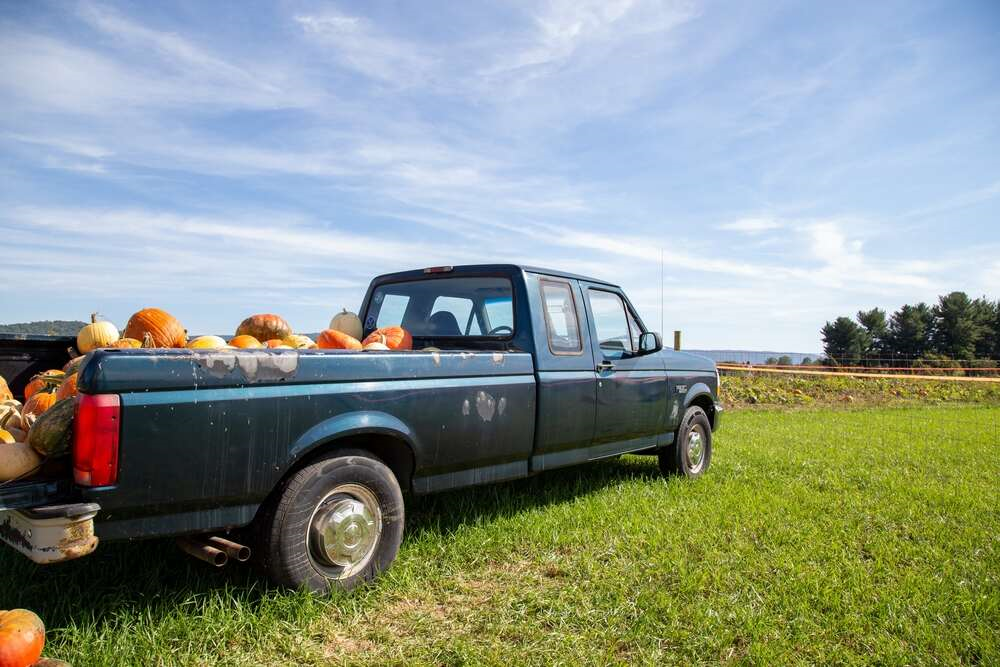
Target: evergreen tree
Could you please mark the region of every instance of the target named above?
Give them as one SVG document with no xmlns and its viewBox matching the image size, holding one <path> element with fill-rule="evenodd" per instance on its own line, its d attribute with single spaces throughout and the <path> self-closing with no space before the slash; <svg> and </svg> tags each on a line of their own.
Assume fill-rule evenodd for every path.
<svg viewBox="0 0 1000 667">
<path fill-rule="evenodd" d="M 982 315 L 980 311 L 964 292 L 957 291 L 941 297 L 933 309 L 934 319 L 933 343 L 936 351 L 953 359 L 970 359 L 975 356 L 977 345 L 985 332 L 981 319 Z"/>
<path fill-rule="evenodd" d="M 975 346 L 975 358 L 980 359 L 985 359 L 995 356 L 997 343 L 997 331 L 996 326 L 1000 318 L 1000 302 L 992 302 L 984 297 L 980 297 L 972 302 L 973 308 L 980 332 L 980 336 Z"/>
<path fill-rule="evenodd" d="M 892 315 L 889 326 L 888 343 L 888 352 L 893 355 L 911 359 L 919 357 L 931 349 L 931 338 L 934 322 L 933 312 L 927 304 L 921 302 L 915 306 L 907 304 L 903 306 Z"/>
<path fill-rule="evenodd" d="M 864 352 L 866 356 L 874 358 L 881 358 L 888 350 L 889 327 L 886 318 L 886 311 L 877 308 L 866 311 L 858 311 L 857 316 L 858 322 L 864 327 L 868 340 L 868 344 Z"/>
<path fill-rule="evenodd" d="M 821 330 L 825 355 L 839 364 L 857 364 L 869 344 L 867 333 L 864 329 L 849 318 L 841 316 L 832 323 L 828 321 Z"/>
</svg>

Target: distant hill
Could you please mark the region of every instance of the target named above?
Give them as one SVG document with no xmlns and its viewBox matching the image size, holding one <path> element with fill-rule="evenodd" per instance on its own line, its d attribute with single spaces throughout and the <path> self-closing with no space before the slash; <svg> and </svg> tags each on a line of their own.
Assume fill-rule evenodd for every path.
<svg viewBox="0 0 1000 667">
<path fill-rule="evenodd" d="M 778 358 L 782 356 L 789 356 L 793 364 L 800 364 L 804 358 L 808 357 L 814 360 L 825 356 L 821 353 L 806 353 L 740 350 L 700 350 L 686 349 L 682 351 L 707 357 L 716 362 L 723 362 L 727 361 L 741 363 L 764 364 L 768 358 Z"/>
<path fill-rule="evenodd" d="M 70 321 L 57 320 L 53 321 L 39 321 L 23 323 L 4 324 L 0 324 L 0 333 L 57 335 L 62 336 L 75 336 L 86 323 L 81 321 Z"/>
</svg>

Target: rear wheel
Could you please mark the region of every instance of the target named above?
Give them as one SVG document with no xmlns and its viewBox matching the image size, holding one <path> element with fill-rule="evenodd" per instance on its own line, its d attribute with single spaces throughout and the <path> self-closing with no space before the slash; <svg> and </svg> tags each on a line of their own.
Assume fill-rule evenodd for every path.
<svg viewBox="0 0 1000 667">
<path fill-rule="evenodd" d="M 712 453 L 712 435 L 711 424 L 703 409 L 693 405 L 685 413 L 673 444 L 659 451 L 658 460 L 661 472 L 666 475 L 682 475 L 692 478 L 701 476 L 709 467 Z"/>
<path fill-rule="evenodd" d="M 318 460 L 293 474 L 284 484 L 271 510 L 263 517 L 261 554 L 265 571 L 278 584 L 294 588 L 306 588 L 315 592 L 327 592 L 332 588 L 348 590 L 373 579 L 394 561 L 402 538 L 404 519 L 404 506 L 399 484 L 390 469 L 369 453 L 358 450 L 341 450 Z"/>
</svg>

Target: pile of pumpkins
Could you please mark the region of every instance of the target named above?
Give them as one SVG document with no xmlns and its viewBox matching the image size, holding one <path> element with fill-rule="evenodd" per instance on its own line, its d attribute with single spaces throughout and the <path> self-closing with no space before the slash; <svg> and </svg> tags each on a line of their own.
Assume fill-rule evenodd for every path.
<svg viewBox="0 0 1000 667">
<path fill-rule="evenodd" d="M 100 348 L 268 349 L 335 349 L 372 351 L 387 350 L 411 350 L 413 342 L 410 333 L 398 326 L 378 328 L 362 340 L 362 324 L 357 315 L 345 310 L 333 317 L 329 328 L 320 333 L 315 341 L 303 334 L 295 334 L 284 319 L 274 314 L 254 314 L 241 322 L 234 336 L 228 342 L 219 336 L 207 335 L 188 340 L 186 330 L 175 317 L 158 308 L 146 308 L 132 315 L 121 334 L 112 322 L 98 320 L 96 314 L 78 333 L 76 344 L 77 355 L 61 369 L 47 370 L 33 377 L 26 387 L 23 405 L 13 397 L 5 380 L 0 376 L 0 483 L 29 476 L 40 468 L 45 458 L 59 456 L 69 451 L 75 402 L 70 399 L 76 395 L 78 373 L 85 354 Z"/>
<path fill-rule="evenodd" d="M 232 338 L 228 341 L 219 336 L 205 335 L 188 340 L 186 330 L 177 319 L 165 311 L 155 308 L 146 308 L 132 315 L 121 334 L 112 322 L 97 320 L 96 315 L 92 316 L 92 322 L 82 328 L 77 337 L 77 348 L 81 354 L 100 348 L 142 348 L 230 349 L 235 348 L 384 350 L 412 350 L 412 337 L 404 328 L 396 326 L 379 328 L 363 339 L 362 324 L 357 315 L 345 310 L 332 318 L 329 328 L 320 333 L 315 341 L 303 334 L 296 334 L 284 319 L 275 314 L 259 314 L 250 316 L 241 322 Z"/>
<path fill-rule="evenodd" d="M 72 422 L 74 414 L 74 397 L 77 392 L 78 373 L 83 357 L 78 355 L 61 369 L 48 370 L 35 376 L 25 387 L 23 404 L 14 398 L 5 379 L 0 376 L 0 483 L 27 476 L 38 470 L 46 457 L 56 457 L 68 452 L 72 436 Z"/>
</svg>

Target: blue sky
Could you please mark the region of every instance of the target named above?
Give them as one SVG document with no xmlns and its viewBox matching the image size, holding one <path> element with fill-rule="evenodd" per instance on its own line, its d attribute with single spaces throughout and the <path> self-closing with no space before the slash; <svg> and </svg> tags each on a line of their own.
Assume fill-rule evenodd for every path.
<svg viewBox="0 0 1000 667">
<path fill-rule="evenodd" d="M 250 312 L 279 312 L 301 331 L 318 331 L 340 307 L 357 308 L 371 275 L 431 265 L 504 261 L 548 265 L 620 282 L 653 329 L 660 324 L 660 257 L 664 257 L 664 329 L 683 329 L 687 346 L 815 351 L 823 321 L 867 306 L 893 308 L 955 289 L 1000 298 L 1000 5 L 994 2 L 715 3 L 576 0 L 571 2 L 479 3 L 35 3 L 0 2 L 0 226 L 6 239 L 3 321 L 84 318 L 95 309 L 119 324 L 141 306 L 166 307 L 193 331 L 228 333 Z"/>
</svg>

